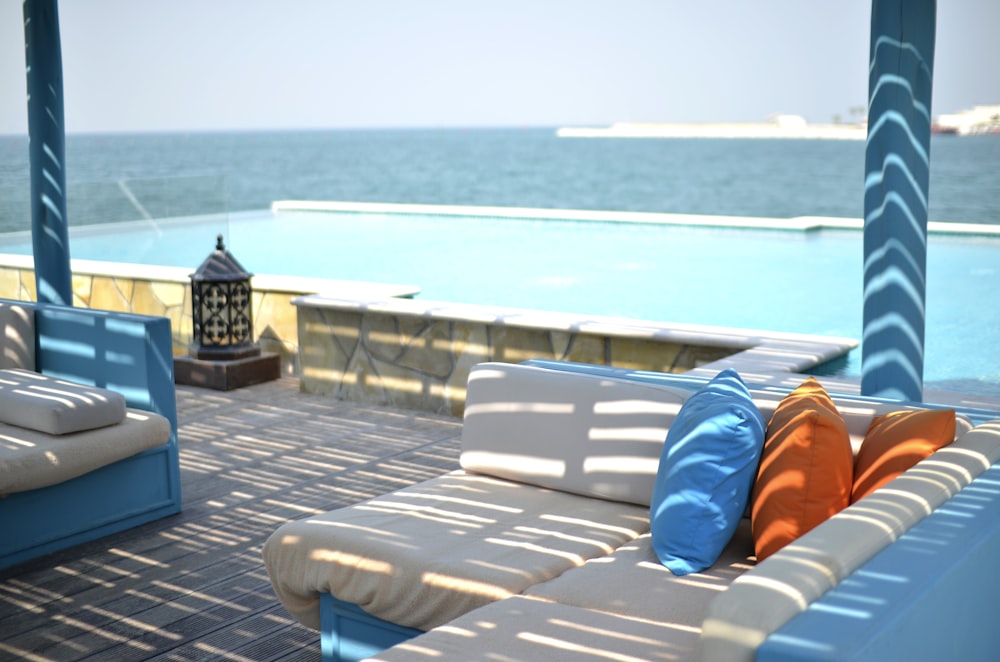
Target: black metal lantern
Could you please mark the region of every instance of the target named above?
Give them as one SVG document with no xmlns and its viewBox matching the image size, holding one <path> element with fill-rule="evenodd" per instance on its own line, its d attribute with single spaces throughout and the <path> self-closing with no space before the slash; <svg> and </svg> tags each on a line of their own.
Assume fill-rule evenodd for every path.
<svg viewBox="0 0 1000 662">
<path fill-rule="evenodd" d="M 253 343 L 251 273 L 247 272 L 225 247 L 221 233 L 214 251 L 191 276 L 193 331 L 193 343 L 190 349 L 192 355 L 201 360 L 234 360 L 260 355 L 260 347 Z"/>
</svg>

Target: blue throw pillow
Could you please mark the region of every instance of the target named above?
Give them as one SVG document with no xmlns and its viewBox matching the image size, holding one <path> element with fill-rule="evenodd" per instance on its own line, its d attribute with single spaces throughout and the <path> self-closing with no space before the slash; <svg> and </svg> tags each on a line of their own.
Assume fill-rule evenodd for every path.
<svg viewBox="0 0 1000 662">
<path fill-rule="evenodd" d="M 668 432 L 661 456 L 651 504 L 651 531 L 653 546 L 660 561 L 676 576 L 703 570 L 713 565 L 734 534 L 736 526 L 745 513 L 763 447 L 765 423 L 746 386 L 735 370 L 728 369 L 720 373 L 685 402 Z"/>
</svg>

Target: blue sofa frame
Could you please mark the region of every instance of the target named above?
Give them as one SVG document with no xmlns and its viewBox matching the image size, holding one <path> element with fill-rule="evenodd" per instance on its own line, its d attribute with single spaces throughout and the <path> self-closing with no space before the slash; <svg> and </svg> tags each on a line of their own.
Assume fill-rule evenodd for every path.
<svg viewBox="0 0 1000 662">
<path fill-rule="evenodd" d="M 356 662 L 373 656 L 383 650 L 421 634 L 422 631 L 397 625 L 370 615 L 355 604 L 340 600 L 328 593 L 322 593 L 320 597 L 321 641 L 322 662 Z"/>
<path fill-rule="evenodd" d="M 177 435 L 176 399 L 173 375 L 171 326 L 168 318 L 19 301 L 4 301 L 9 304 L 34 308 L 37 372 L 117 391 L 124 396 L 129 407 L 158 413 L 170 422 L 171 434 L 167 443 L 54 486 L 10 494 L 0 501 L 0 571 L 46 554 L 87 542 L 182 511 Z"/>
</svg>

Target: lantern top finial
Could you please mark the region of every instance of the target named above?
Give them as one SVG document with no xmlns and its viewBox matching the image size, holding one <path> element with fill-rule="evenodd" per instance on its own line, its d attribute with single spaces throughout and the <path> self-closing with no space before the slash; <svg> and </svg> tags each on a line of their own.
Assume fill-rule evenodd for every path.
<svg viewBox="0 0 1000 662">
<path fill-rule="evenodd" d="M 215 250 L 220 251 L 224 251 L 225 247 L 223 239 L 223 234 L 217 234 L 217 242 Z"/>
</svg>

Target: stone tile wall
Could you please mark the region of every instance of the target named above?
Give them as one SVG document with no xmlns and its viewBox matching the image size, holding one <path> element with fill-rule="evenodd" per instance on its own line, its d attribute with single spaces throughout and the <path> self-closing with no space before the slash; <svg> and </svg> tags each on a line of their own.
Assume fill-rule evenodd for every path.
<svg viewBox="0 0 1000 662">
<path fill-rule="evenodd" d="M 372 302 L 303 297 L 292 302 L 297 306 L 302 390 L 348 400 L 462 416 L 466 384 L 471 367 L 483 361 L 520 362 L 535 357 L 668 372 L 684 372 L 742 350 L 738 342 L 727 345 L 681 338 L 649 328 L 547 313 L 408 300 Z"/>
</svg>

